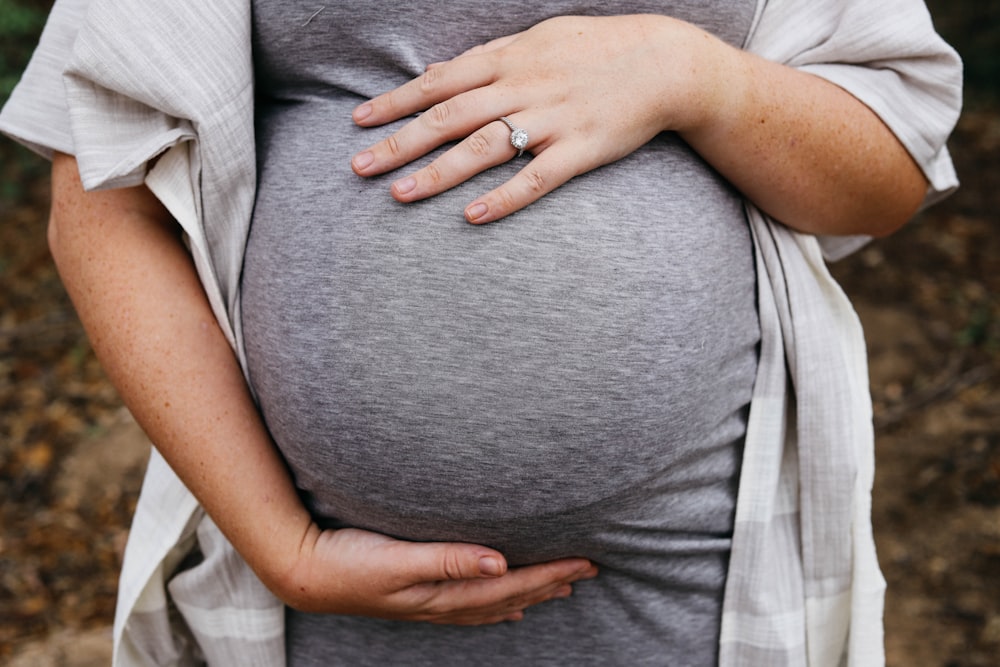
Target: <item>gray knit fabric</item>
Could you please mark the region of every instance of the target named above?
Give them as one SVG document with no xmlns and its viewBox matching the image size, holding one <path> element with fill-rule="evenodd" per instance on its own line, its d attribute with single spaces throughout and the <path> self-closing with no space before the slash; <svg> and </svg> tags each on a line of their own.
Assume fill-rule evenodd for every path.
<svg viewBox="0 0 1000 667">
<path fill-rule="evenodd" d="M 425 65 L 557 14 L 659 12 L 690 20 L 738 46 L 748 29 L 755 3 L 637 2 L 576 4 L 559 0 L 511 5 L 476 0 L 326 5 L 280 0 L 254 1 L 260 182 L 243 277 L 244 326 L 250 372 L 264 415 L 309 508 L 324 526 L 359 526 L 410 540 L 462 540 L 496 547 L 516 565 L 566 556 L 587 556 L 602 566 L 599 578 L 576 585 L 574 597 L 532 608 L 523 623 L 464 628 L 288 612 L 289 665 L 454 665 L 714 664 L 745 416 L 755 374 L 758 333 L 751 245 L 739 196 L 676 137 L 664 134 L 628 158 L 576 179 L 505 222 L 476 228 L 462 221 L 463 205 L 507 178 L 530 159 L 513 160 L 429 201 L 402 206 L 387 195 L 392 176 L 363 180 L 350 172 L 349 157 L 399 126 L 361 131 L 349 119 L 355 104 L 418 75 Z"/>
</svg>

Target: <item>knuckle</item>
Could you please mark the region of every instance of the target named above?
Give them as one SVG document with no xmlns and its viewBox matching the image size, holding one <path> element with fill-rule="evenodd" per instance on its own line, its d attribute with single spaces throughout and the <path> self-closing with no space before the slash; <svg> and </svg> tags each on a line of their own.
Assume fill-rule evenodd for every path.
<svg viewBox="0 0 1000 667">
<path fill-rule="evenodd" d="M 426 115 L 432 125 L 438 128 L 445 128 L 449 127 L 452 113 L 451 104 L 447 101 L 436 104 L 429 109 Z"/>
<path fill-rule="evenodd" d="M 513 195 L 507 187 L 500 187 L 495 191 L 496 200 L 501 210 L 505 212 L 513 211 L 516 207 L 516 201 Z"/>
<path fill-rule="evenodd" d="M 490 157 L 493 152 L 493 142 L 486 132 L 480 130 L 470 135 L 467 139 L 468 150 L 476 157 L 481 158 Z"/>
<path fill-rule="evenodd" d="M 426 179 L 433 185 L 436 186 L 440 184 L 443 180 L 443 176 L 439 167 L 436 163 L 433 162 L 426 166 L 424 170 Z"/>
<path fill-rule="evenodd" d="M 548 191 L 548 180 L 537 168 L 529 167 L 525 169 L 524 174 L 528 188 L 534 195 L 542 195 Z"/>
<path fill-rule="evenodd" d="M 452 611 L 449 607 L 443 604 L 438 600 L 434 599 L 425 604 L 420 613 L 421 620 L 439 619 L 444 620 L 448 618 Z"/>
<path fill-rule="evenodd" d="M 459 580 L 464 578 L 462 563 L 462 559 L 459 553 L 455 550 L 448 550 L 446 553 L 442 563 L 444 577 L 450 580 Z"/>
<path fill-rule="evenodd" d="M 392 91 L 372 101 L 372 105 L 377 113 L 393 115 L 398 107 L 396 91 Z"/>
<path fill-rule="evenodd" d="M 401 148 L 398 141 L 397 137 L 395 135 L 391 135 L 385 139 L 385 145 L 389 153 L 393 156 L 398 157 L 401 153 Z"/>
<path fill-rule="evenodd" d="M 422 94 L 431 94 L 435 89 L 441 73 L 439 67 L 426 68 L 419 78 L 419 87 Z"/>
</svg>

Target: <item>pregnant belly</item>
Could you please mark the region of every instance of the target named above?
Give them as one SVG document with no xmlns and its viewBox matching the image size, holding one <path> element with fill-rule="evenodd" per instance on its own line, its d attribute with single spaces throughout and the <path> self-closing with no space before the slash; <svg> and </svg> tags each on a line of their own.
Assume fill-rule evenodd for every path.
<svg viewBox="0 0 1000 667">
<path fill-rule="evenodd" d="M 751 247 L 739 198 L 677 140 L 665 136 L 626 160 L 579 178 L 503 223 L 477 228 L 462 222 L 461 209 L 472 197 L 509 177 L 522 162 L 512 162 L 437 198 L 406 207 L 389 199 L 386 180 L 361 181 L 346 168 L 350 152 L 373 137 L 341 137 L 331 146 L 295 138 L 297 123 L 285 113 L 262 136 L 260 184 L 243 277 L 243 321 L 251 379 L 267 423 L 313 513 L 326 523 L 357 525 L 413 539 L 464 539 L 501 542 L 530 523 L 543 531 L 554 516 L 563 527 L 589 513 L 608 518 L 670 485 L 729 483 L 755 369 L 757 332 Z"/>
</svg>

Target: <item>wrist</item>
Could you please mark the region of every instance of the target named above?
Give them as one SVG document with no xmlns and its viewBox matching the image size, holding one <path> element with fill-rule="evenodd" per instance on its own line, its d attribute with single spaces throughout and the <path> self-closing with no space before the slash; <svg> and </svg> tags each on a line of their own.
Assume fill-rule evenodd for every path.
<svg viewBox="0 0 1000 667">
<path fill-rule="evenodd" d="M 672 87 L 665 95 L 672 107 L 666 129 L 677 132 L 683 137 L 723 133 L 736 122 L 749 102 L 751 95 L 751 55 L 690 24 L 682 24 L 686 27 L 683 44 L 689 60 L 683 71 L 684 78 L 680 85 Z M 672 44 L 666 45 L 669 51 L 677 53 L 677 36 Z"/>
<path fill-rule="evenodd" d="M 307 516 L 303 519 L 297 516 L 293 521 L 281 522 L 274 530 L 261 532 L 255 546 L 251 545 L 241 554 L 267 588 L 286 604 L 297 609 L 308 610 L 310 597 L 310 571 L 313 561 L 311 557 L 323 531 Z"/>
</svg>

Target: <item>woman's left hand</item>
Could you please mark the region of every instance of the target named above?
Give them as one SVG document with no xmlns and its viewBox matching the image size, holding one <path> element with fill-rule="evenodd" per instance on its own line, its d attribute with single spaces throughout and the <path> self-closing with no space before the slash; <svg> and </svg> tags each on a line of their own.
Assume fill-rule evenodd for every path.
<svg viewBox="0 0 1000 667">
<path fill-rule="evenodd" d="M 466 206 L 465 219 L 475 223 L 491 222 L 525 207 L 575 176 L 625 157 L 662 131 L 675 131 L 707 162 L 762 211 L 798 230 L 809 233 L 886 235 L 899 227 L 915 212 L 926 192 L 927 180 L 898 139 L 873 111 L 841 87 L 807 72 L 759 58 L 731 46 L 689 23 L 661 15 L 562 17 L 547 20 L 522 33 L 492 41 L 447 62 L 433 65 L 420 77 L 355 108 L 354 121 L 364 127 L 376 126 L 427 110 L 398 131 L 352 158 L 352 169 L 361 176 L 379 175 L 402 167 L 448 141 L 462 140 L 427 166 L 392 183 L 392 196 L 405 203 L 436 195 L 518 154 L 510 142 L 511 130 L 498 120 L 503 115 L 530 135 L 526 150 L 535 156 L 513 178 Z"/>
<path fill-rule="evenodd" d="M 479 46 L 450 61 L 429 66 L 423 76 L 359 106 L 352 115 L 358 124 L 370 128 L 427 110 L 394 134 L 352 158 L 352 167 L 360 176 L 372 176 L 400 168 L 448 141 L 462 140 L 425 167 L 392 183 L 391 193 L 398 201 L 409 202 L 434 196 L 491 167 L 512 159 L 518 152 L 510 143 L 511 130 L 497 119 L 504 116 L 530 134 L 526 150 L 535 157 L 509 181 L 473 201 L 464 209 L 467 220 L 477 223 L 490 222 L 521 209 L 577 175 L 626 156 L 664 130 L 696 125 L 705 106 L 711 104 L 712 82 L 721 80 L 712 69 L 725 62 L 730 47 L 690 24 L 664 16 L 634 15 L 606 17 L 563 17 L 547 20 L 524 32 Z"/>
</svg>

